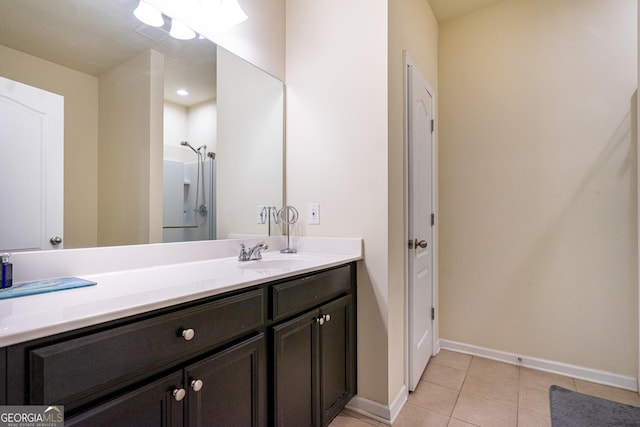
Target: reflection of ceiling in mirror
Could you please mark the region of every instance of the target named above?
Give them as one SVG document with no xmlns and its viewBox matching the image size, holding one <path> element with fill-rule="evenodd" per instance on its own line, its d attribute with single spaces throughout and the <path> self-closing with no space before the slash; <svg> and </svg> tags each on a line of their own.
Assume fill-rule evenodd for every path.
<svg viewBox="0 0 640 427">
<path fill-rule="evenodd" d="M 168 36 L 168 29 L 149 27 L 136 19 L 132 12 L 139 0 L 99 0 L 95 1 L 79 0 L 0 0 L 0 44 L 93 76 L 99 76 L 150 47 L 165 54 L 165 98 L 175 103 L 188 106 L 215 98 L 216 45 L 207 40 L 180 41 Z M 185 88 L 186 82 L 190 95 L 186 97 L 175 94 L 176 89 Z"/>
<path fill-rule="evenodd" d="M 436 19 L 440 23 L 464 15 L 505 0 L 429 0 L 429 3 Z"/>
</svg>

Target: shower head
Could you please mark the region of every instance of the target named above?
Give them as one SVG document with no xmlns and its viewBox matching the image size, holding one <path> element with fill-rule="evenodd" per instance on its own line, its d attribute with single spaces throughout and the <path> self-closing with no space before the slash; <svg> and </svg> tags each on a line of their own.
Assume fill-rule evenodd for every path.
<svg viewBox="0 0 640 427">
<path fill-rule="evenodd" d="M 188 141 L 182 141 L 181 140 L 180 145 L 188 147 L 198 155 L 202 154 L 199 152 L 204 149 L 206 150 L 206 145 L 203 145 L 197 148 L 197 149 L 192 146 Z"/>
<path fill-rule="evenodd" d="M 182 141 L 181 140 L 180 145 L 189 147 L 192 150 L 197 154 L 199 154 L 199 149 L 197 150 L 187 141 Z"/>
</svg>

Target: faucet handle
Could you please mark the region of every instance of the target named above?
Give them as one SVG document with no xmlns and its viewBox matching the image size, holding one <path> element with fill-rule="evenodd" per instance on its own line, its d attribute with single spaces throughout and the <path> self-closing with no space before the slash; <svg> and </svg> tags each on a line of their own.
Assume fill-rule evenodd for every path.
<svg viewBox="0 0 640 427">
<path fill-rule="evenodd" d="M 246 261 L 248 258 L 248 253 L 247 253 L 245 245 L 242 243 L 240 244 L 241 248 L 240 253 L 238 257 L 238 260 L 241 261 Z"/>
</svg>

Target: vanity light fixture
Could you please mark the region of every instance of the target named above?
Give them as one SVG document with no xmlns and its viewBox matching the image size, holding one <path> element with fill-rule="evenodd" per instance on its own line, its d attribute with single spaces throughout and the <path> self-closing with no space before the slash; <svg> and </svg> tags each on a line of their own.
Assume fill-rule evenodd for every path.
<svg viewBox="0 0 640 427">
<path fill-rule="evenodd" d="M 179 5 L 186 10 L 204 17 L 213 28 L 222 29 L 236 25 L 248 19 L 248 17 L 238 2 L 238 0 L 180 0 L 184 2 Z M 181 40 L 189 40 L 194 39 L 197 35 L 193 30 L 177 20 L 166 17 L 157 9 L 144 0 L 139 0 L 137 8 L 133 12 L 137 19 L 150 26 L 157 27 L 163 27 L 168 24 L 170 28 L 169 34 L 174 38 Z"/>
<path fill-rule="evenodd" d="M 224 26 L 233 26 L 238 24 L 248 19 L 248 17 L 239 4 L 237 0 L 220 0 L 222 19 Z"/>
<path fill-rule="evenodd" d="M 165 23 L 164 19 L 160 11 L 159 11 L 152 6 L 147 3 L 143 0 L 140 0 L 138 5 L 133 12 L 137 19 L 146 24 L 155 27 L 162 27 Z"/>
<path fill-rule="evenodd" d="M 219 30 L 227 28 L 238 24 L 244 21 L 248 18 L 238 2 L 238 0 L 201 0 L 200 7 L 200 14 L 209 24 L 214 29 Z"/>
<path fill-rule="evenodd" d="M 181 40 L 190 40 L 196 37 L 196 33 L 191 29 L 185 25 L 178 21 L 172 18 L 171 23 L 171 29 L 169 33 L 172 37 Z"/>
</svg>

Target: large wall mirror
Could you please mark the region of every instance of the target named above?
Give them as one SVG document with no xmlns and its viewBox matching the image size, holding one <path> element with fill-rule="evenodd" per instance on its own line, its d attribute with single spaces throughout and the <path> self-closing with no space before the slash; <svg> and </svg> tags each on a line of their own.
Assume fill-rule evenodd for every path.
<svg viewBox="0 0 640 427">
<path fill-rule="evenodd" d="M 50 178 L 47 174 L 50 151 L 44 131 L 29 131 L 38 135 L 33 143 L 30 134 L 18 135 L 0 131 L 0 172 L 0 202 L 6 208 L 0 208 L 0 251 L 122 245 L 267 235 L 270 226 L 260 214 L 262 206 L 283 206 L 283 173 L 284 89 L 280 81 L 206 39 L 179 40 L 169 36 L 169 27 L 150 27 L 137 20 L 132 13 L 138 0 L 0 0 L 0 87 L 0 117 L 10 124 L 36 111 L 11 98 L 14 89 L 22 84 L 63 98 L 63 185 L 58 200 L 62 200 L 62 230 L 44 231 L 54 210 L 43 201 Z M 26 233 L 19 228 L 42 231 L 39 243 L 20 247 L 13 241 Z M 27 187 L 16 184 L 32 181 L 40 192 L 30 199 L 24 197 Z M 20 217 L 36 217 L 35 211 L 42 216 L 23 226 Z M 52 237 L 61 237 L 62 243 L 49 242 Z"/>
</svg>

